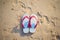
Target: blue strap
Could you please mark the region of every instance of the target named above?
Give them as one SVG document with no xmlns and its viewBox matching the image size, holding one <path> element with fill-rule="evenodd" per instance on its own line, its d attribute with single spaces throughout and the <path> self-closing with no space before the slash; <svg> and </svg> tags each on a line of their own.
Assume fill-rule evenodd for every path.
<svg viewBox="0 0 60 40">
<path fill-rule="evenodd" d="M 27 28 L 28 26 L 28 22 L 27 20 L 24 24 L 24 27 Z"/>
<path fill-rule="evenodd" d="M 35 23 L 31 24 L 31 27 L 34 28 L 35 27 Z"/>
</svg>

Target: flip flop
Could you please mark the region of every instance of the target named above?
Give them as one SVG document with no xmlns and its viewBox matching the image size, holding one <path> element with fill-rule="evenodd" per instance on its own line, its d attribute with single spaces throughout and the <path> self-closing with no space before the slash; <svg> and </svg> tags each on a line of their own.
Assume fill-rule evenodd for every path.
<svg viewBox="0 0 60 40">
<path fill-rule="evenodd" d="M 33 13 L 30 17 L 30 27 L 31 25 L 30 29 L 30 33 L 34 33 L 36 31 L 36 27 L 38 22 L 37 20 L 38 20 L 37 16 L 34 14 Z"/>
<path fill-rule="evenodd" d="M 23 31 L 24 33 L 28 33 L 29 31 L 28 24 L 29 26 L 29 16 L 30 15 L 26 14 L 22 17 L 22 25 Z"/>
</svg>

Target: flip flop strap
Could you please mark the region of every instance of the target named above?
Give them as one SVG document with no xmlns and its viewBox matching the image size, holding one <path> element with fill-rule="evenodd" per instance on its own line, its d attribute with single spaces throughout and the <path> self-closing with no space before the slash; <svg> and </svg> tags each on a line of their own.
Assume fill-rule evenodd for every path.
<svg viewBox="0 0 60 40">
<path fill-rule="evenodd" d="M 22 19 L 22 23 L 25 18 L 30 19 L 28 18 L 30 17 L 26 16 Z M 24 27 L 23 22 L 22 24 L 23 29 Z"/>
<path fill-rule="evenodd" d="M 30 19 L 31 21 L 31 18 L 35 18 L 36 20 L 38 19 L 34 16 L 31 16 Z"/>
<path fill-rule="evenodd" d="M 27 17 L 26 15 L 22 20 L 22 21 L 26 18 L 30 19 L 29 18 L 28 15 Z"/>
<path fill-rule="evenodd" d="M 31 15 L 30 20 L 33 18 L 37 19 L 36 20 L 38 19 L 34 16 L 32 16 Z M 37 22 L 34 28 L 36 28 L 38 21 Z M 31 28 L 31 23 L 30 26 Z"/>
</svg>

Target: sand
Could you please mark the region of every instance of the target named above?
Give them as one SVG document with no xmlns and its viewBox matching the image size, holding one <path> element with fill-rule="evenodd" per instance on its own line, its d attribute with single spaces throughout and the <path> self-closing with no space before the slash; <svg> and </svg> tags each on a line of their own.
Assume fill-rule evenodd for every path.
<svg viewBox="0 0 60 40">
<path fill-rule="evenodd" d="M 0 40 L 60 40 L 60 0 L 0 0 Z M 29 15 L 33 14 L 33 13 L 37 15 L 38 17 L 39 22 L 36 28 L 36 32 L 32 34 L 31 33 L 25 34 L 22 32 L 21 21 L 21 17 L 25 14 L 29 14 Z"/>
</svg>

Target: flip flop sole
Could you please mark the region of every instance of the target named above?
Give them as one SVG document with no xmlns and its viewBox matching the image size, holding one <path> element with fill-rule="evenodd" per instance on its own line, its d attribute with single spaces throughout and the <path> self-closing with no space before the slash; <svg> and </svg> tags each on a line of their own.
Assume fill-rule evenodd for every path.
<svg viewBox="0 0 60 40">
<path fill-rule="evenodd" d="M 36 28 L 38 20 L 37 22 L 37 18 L 38 19 L 36 15 L 34 14 L 32 14 L 31 17 L 30 22 L 31 28 L 30 29 L 30 33 L 34 33 L 36 31 L 35 27 Z M 34 27 L 34 25 L 35 25 L 35 26 Z"/>
<path fill-rule="evenodd" d="M 37 30 L 34 28 L 30 28 L 30 32 L 33 33 Z"/>
<path fill-rule="evenodd" d="M 29 28 L 23 28 L 23 32 L 25 33 L 29 33 Z"/>
<path fill-rule="evenodd" d="M 23 31 L 24 33 L 28 33 L 29 31 L 28 25 L 29 23 L 28 24 L 29 20 L 29 16 L 30 15 L 26 14 L 22 17 L 22 25 Z"/>
</svg>

